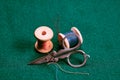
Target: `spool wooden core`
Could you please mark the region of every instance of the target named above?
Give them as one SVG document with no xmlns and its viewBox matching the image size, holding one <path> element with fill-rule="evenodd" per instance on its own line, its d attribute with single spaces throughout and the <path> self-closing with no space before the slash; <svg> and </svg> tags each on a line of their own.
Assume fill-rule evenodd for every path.
<svg viewBox="0 0 120 80">
<path fill-rule="evenodd" d="M 35 30 L 34 34 L 37 40 L 35 44 L 35 48 L 38 52 L 43 53 L 47 53 L 51 51 L 53 47 L 53 42 L 52 44 L 51 40 L 53 36 L 53 32 L 49 27 L 45 26 L 41 26 L 39 27 Z"/>
</svg>

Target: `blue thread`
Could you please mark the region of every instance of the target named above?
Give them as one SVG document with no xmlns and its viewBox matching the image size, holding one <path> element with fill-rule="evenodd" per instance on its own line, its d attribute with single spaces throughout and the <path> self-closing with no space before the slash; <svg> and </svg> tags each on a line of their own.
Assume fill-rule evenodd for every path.
<svg viewBox="0 0 120 80">
<path fill-rule="evenodd" d="M 70 45 L 70 47 L 74 47 L 78 42 L 78 38 L 77 37 L 73 31 L 68 32 L 64 33 L 64 34 L 66 37 Z"/>
<path fill-rule="evenodd" d="M 55 79 L 58 80 L 57 72 L 58 72 L 57 66 L 55 66 L 56 68 Z"/>
</svg>

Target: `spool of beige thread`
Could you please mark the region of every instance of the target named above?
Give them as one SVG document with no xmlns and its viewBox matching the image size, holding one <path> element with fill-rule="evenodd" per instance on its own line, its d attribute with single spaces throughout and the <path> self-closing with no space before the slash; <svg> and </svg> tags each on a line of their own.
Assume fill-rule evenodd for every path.
<svg viewBox="0 0 120 80">
<path fill-rule="evenodd" d="M 35 48 L 38 52 L 43 53 L 47 53 L 51 51 L 53 47 L 53 44 L 51 40 L 53 36 L 53 32 L 52 29 L 48 28 L 50 27 L 45 26 L 41 26 L 39 27 L 35 30 L 34 34 L 37 40 L 35 44 Z"/>
</svg>

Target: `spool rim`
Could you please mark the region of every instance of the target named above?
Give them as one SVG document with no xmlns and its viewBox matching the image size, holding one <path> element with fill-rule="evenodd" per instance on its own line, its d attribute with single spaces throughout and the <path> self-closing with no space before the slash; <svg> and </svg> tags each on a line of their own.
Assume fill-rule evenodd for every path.
<svg viewBox="0 0 120 80">
<path fill-rule="evenodd" d="M 62 39 L 58 39 L 61 45 L 62 45 L 62 41 L 60 40 L 63 40 L 65 37 L 65 35 L 61 33 L 58 33 L 58 37 Z M 67 37 L 64 41 L 64 46 L 65 44 L 66 48 L 70 48 L 70 45 L 68 40 Z"/>
<path fill-rule="evenodd" d="M 81 33 L 76 27 L 72 27 L 71 30 L 72 31 L 80 36 L 81 45 L 83 43 L 83 39 Z"/>
<path fill-rule="evenodd" d="M 39 27 L 35 30 L 34 35 L 38 40 L 42 41 L 46 41 L 52 39 L 53 35 L 53 33 L 52 29 L 47 26 L 41 26 Z"/>
</svg>

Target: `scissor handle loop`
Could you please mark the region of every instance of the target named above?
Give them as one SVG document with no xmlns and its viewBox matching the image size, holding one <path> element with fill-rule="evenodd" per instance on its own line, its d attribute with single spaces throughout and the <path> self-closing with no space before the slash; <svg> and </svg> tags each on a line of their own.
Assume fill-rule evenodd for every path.
<svg viewBox="0 0 120 80">
<path fill-rule="evenodd" d="M 67 58 L 67 61 L 69 65 L 76 68 L 81 67 L 85 65 L 88 58 L 90 56 L 88 55 L 82 50 L 76 50 L 71 52 L 70 52 Z M 84 56 L 84 60 L 81 64 L 77 65 L 72 64 L 70 61 L 70 56 L 71 54 L 75 54 L 75 52 L 77 52 L 83 55 Z"/>
</svg>

